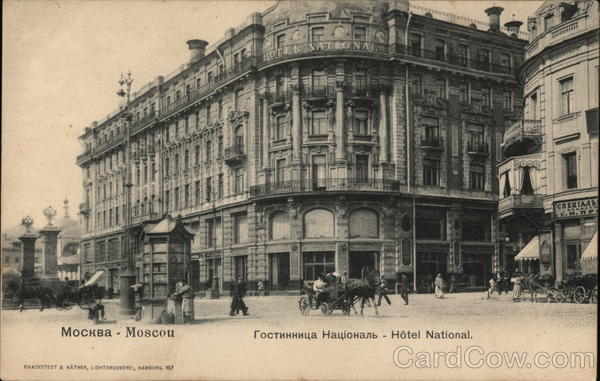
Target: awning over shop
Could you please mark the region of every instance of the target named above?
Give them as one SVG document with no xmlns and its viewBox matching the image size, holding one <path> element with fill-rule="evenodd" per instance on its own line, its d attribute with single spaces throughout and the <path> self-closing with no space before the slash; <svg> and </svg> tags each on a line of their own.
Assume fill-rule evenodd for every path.
<svg viewBox="0 0 600 381">
<path fill-rule="evenodd" d="M 86 282 L 85 282 L 84 286 L 88 287 L 97 284 L 99 280 L 100 281 L 105 274 L 105 272 L 103 271 L 98 271 Z"/>
<path fill-rule="evenodd" d="M 529 242 L 515 257 L 514 260 L 518 261 L 535 260 L 539 259 L 539 236 L 534 236 Z"/>
<path fill-rule="evenodd" d="M 596 232 L 587 246 L 584 251 L 581 257 L 582 260 L 597 260 L 598 256 L 597 232 Z"/>
</svg>

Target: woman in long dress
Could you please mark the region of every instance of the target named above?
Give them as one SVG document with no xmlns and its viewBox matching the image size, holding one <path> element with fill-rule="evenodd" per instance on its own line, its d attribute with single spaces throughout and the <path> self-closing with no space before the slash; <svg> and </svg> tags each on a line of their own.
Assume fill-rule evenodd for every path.
<svg viewBox="0 0 600 381">
<path fill-rule="evenodd" d="M 441 274 L 442 273 L 438 273 L 434 282 L 435 290 L 435 296 L 440 299 L 444 297 L 444 281 Z"/>
</svg>

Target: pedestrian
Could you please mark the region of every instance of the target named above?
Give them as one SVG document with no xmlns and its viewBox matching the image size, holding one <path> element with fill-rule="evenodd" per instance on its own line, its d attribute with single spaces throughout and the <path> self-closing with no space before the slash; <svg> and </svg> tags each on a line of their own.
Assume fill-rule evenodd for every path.
<svg viewBox="0 0 600 381">
<path fill-rule="evenodd" d="M 263 291 L 264 293 L 264 285 L 263 281 L 259 279 L 257 282 L 257 291 L 256 296 L 259 297 L 262 293 L 264 297 Z"/>
<path fill-rule="evenodd" d="M 142 317 L 142 305 L 141 301 L 143 293 L 143 285 L 139 283 L 134 284 L 130 287 L 133 289 L 134 293 L 135 308 L 136 312 L 133 318 L 136 321 L 140 321 Z"/>
<path fill-rule="evenodd" d="M 520 302 L 521 298 L 522 288 L 522 283 L 523 279 L 520 273 L 521 272 L 516 272 L 514 279 L 513 277 L 514 282 L 512 298 L 513 302 Z"/>
<path fill-rule="evenodd" d="M 243 298 L 246 294 L 246 287 L 244 282 L 242 276 L 238 276 L 236 281 L 232 283 L 231 287 L 231 291 L 232 301 L 230 307 L 230 316 L 238 315 L 240 310 L 242 311 L 244 316 L 249 315 L 248 311 L 248 307 L 244 304 Z"/>
<path fill-rule="evenodd" d="M 400 294 L 402 298 L 404 301 L 405 305 L 409 304 L 408 294 L 409 290 L 409 284 L 408 279 L 404 273 L 401 277 L 400 284 Z"/>
<path fill-rule="evenodd" d="M 318 308 L 320 305 L 322 301 L 322 295 L 326 288 L 327 284 L 324 280 L 324 276 L 323 275 L 319 275 L 317 280 L 313 283 L 313 290 L 315 297 L 316 307 Z"/>
<path fill-rule="evenodd" d="M 438 273 L 436 277 L 434 282 L 435 290 L 435 294 L 436 298 L 440 298 L 440 299 L 444 298 L 444 281 L 442 277 L 441 273 Z"/>
<path fill-rule="evenodd" d="M 488 300 L 496 288 L 496 283 L 493 276 L 491 276 L 489 282 L 489 288 L 487 292 L 487 298 Z"/>
<path fill-rule="evenodd" d="M 386 281 L 384 276 L 382 275 L 378 286 L 378 290 L 379 295 L 378 299 L 377 306 L 381 306 L 381 299 L 384 297 L 389 306 L 390 304 L 391 306 L 391 302 L 387 294 L 388 286 L 387 281 Z"/>
<path fill-rule="evenodd" d="M 449 279 L 449 293 L 455 293 L 455 288 L 456 278 L 454 274 L 452 274 Z"/>
</svg>

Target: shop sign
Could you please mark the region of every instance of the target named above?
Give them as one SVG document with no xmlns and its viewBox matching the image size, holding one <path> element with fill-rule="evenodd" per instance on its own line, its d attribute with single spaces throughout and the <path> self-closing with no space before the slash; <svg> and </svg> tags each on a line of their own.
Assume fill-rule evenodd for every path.
<svg viewBox="0 0 600 381">
<path fill-rule="evenodd" d="M 598 214 L 598 197 L 594 198 L 589 198 L 585 199 L 564 201 L 556 202 L 554 206 L 555 218 L 559 219 L 564 218 L 568 218 L 588 216 L 594 216 Z"/>
<path fill-rule="evenodd" d="M 288 45 L 280 48 L 273 49 L 263 54 L 263 59 L 266 61 L 272 60 L 283 56 L 299 54 L 308 54 L 320 51 L 346 51 L 350 50 L 355 51 L 387 53 L 386 52 L 387 45 L 364 41 L 324 41 L 320 42 Z"/>
</svg>

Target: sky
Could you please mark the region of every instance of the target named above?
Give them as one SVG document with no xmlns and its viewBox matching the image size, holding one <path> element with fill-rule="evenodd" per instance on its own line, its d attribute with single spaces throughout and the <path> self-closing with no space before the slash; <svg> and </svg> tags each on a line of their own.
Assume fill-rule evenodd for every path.
<svg viewBox="0 0 600 381">
<path fill-rule="evenodd" d="M 226 29 L 241 24 L 250 12 L 267 10 L 275 1 L 132 1 L 89 1 L 5 0 L 3 4 L 2 121 L 2 159 L 1 218 L 2 227 L 15 226 L 26 215 L 32 216 L 38 228 L 46 224 L 42 210 L 51 205 L 62 215 L 62 201 L 67 197 L 70 202 L 70 215 L 76 219 L 82 196 L 82 173 L 75 163 L 76 158 L 83 150 L 78 138 L 92 121 L 102 119 L 118 108 L 119 99 L 117 95 L 119 74 L 131 70 L 134 80 L 132 91 L 138 89 L 158 76 L 171 73 L 188 60 L 187 40 L 197 38 L 212 42 L 222 38 Z M 541 1 L 411 1 L 417 5 L 487 22 L 484 10 L 493 5 L 504 7 L 501 23 L 514 18 L 524 22 L 541 5 Z"/>
</svg>

